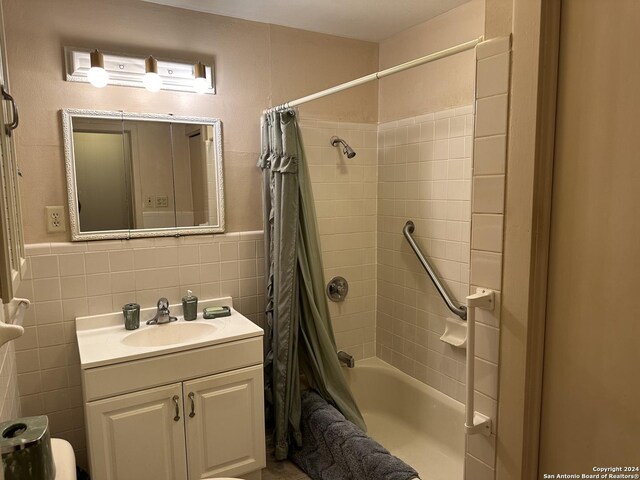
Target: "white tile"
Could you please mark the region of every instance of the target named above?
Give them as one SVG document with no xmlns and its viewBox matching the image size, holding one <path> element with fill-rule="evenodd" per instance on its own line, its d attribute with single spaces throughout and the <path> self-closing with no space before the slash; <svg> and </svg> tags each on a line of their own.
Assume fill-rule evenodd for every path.
<svg viewBox="0 0 640 480">
<path fill-rule="evenodd" d="M 29 244 L 25 245 L 25 256 L 33 256 L 49 254 L 51 253 L 50 243 L 40 243 L 38 244 Z"/>
<path fill-rule="evenodd" d="M 472 207 L 473 213 L 487 213 L 502 214 L 504 211 L 504 175 L 498 175 L 496 176 L 486 176 L 474 177 L 473 182 L 473 200 Z"/>
<path fill-rule="evenodd" d="M 481 98 L 508 93 L 509 73 L 509 64 L 510 56 L 507 52 L 502 54 L 479 60 L 477 64 L 477 81 L 476 90 L 477 98 Z"/>
<path fill-rule="evenodd" d="M 435 126 L 434 121 L 429 121 L 420 124 L 420 141 L 424 142 L 433 141 L 435 134 Z"/>
<path fill-rule="evenodd" d="M 474 175 L 492 175 L 505 173 L 506 157 L 506 135 L 495 136 L 479 138 L 475 140 L 474 161 L 473 167 L 474 171 Z"/>
<path fill-rule="evenodd" d="M 436 140 L 449 138 L 450 128 L 450 121 L 448 117 L 443 119 L 437 120 L 435 122 L 435 138 Z"/>
<path fill-rule="evenodd" d="M 472 221 L 472 248 L 476 250 L 481 250 L 495 252 L 502 252 L 503 215 L 479 214 L 474 214 Z"/>
<path fill-rule="evenodd" d="M 58 243 L 51 243 L 51 253 L 57 254 L 74 253 L 86 252 L 88 249 L 87 242 L 62 242 Z"/>
<path fill-rule="evenodd" d="M 474 105 L 466 105 L 468 106 L 457 107 L 455 110 L 455 115 L 458 116 L 465 116 L 472 115 L 474 112 Z"/>
<path fill-rule="evenodd" d="M 499 353 L 499 329 L 478 323 L 476 326 L 476 356 L 483 359 L 496 364 L 498 363 Z"/>
<path fill-rule="evenodd" d="M 494 436 L 497 431 L 497 409 L 498 401 L 476 390 L 474 393 L 474 409 L 478 412 L 492 419 L 491 426 L 492 433 Z"/>
<path fill-rule="evenodd" d="M 458 137 L 449 139 L 449 158 L 455 158 L 453 159 L 461 158 L 465 157 L 465 137 Z"/>
<path fill-rule="evenodd" d="M 505 94 L 477 100 L 477 114 L 475 132 L 476 137 L 507 134 L 507 118 L 508 96 Z"/>
<path fill-rule="evenodd" d="M 502 254 L 486 252 L 472 250 L 471 255 L 471 283 L 486 288 L 497 290 L 501 290 L 502 264 Z"/>
<path fill-rule="evenodd" d="M 511 47 L 511 36 L 506 36 L 504 37 L 499 37 L 484 41 L 478 44 L 476 48 L 476 56 L 478 60 L 503 53 L 509 51 Z"/>
<path fill-rule="evenodd" d="M 495 470 L 490 467 L 469 454 L 466 454 L 465 459 L 465 478 L 468 480 L 494 480 L 495 476 Z"/>
<path fill-rule="evenodd" d="M 476 357 L 475 361 L 474 380 L 475 389 L 480 392 L 494 399 L 497 399 L 498 385 L 498 369 L 497 365 L 485 361 Z"/>
<path fill-rule="evenodd" d="M 133 250 L 119 250 L 109 252 L 109 256 L 110 272 L 130 271 L 134 269 L 134 255 Z"/>
<path fill-rule="evenodd" d="M 44 255 L 31 258 L 31 264 L 32 278 L 36 279 L 58 277 L 59 275 L 58 255 Z"/>
<path fill-rule="evenodd" d="M 182 245 L 178 247 L 178 261 L 179 265 L 189 265 L 198 264 L 200 260 L 199 251 L 199 245 Z"/>
<path fill-rule="evenodd" d="M 459 137 L 465 135 L 465 130 L 466 116 L 458 116 L 450 119 L 450 137 Z"/>
<path fill-rule="evenodd" d="M 450 109 L 446 110 L 440 111 L 434 113 L 434 119 L 437 120 L 445 118 L 450 118 L 454 116 L 455 116 L 455 109 Z"/>
<path fill-rule="evenodd" d="M 86 276 L 87 288 L 87 295 L 91 296 L 111 294 L 111 283 L 109 274 L 95 274 Z"/>
<path fill-rule="evenodd" d="M 61 278 L 61 291 L 63 299 L 67 299 L 85 297 L 87 296 L 86 278 L 83 274 L 82 276 L 65 277 Z"/>
<path fill-rule="evenodd" d="M 224 243 L 220 244 L 220 260 L 224 262 L 231 261 L 236 261 L 238 258 L 238 244 L 234 242 L 232 243 Z"/>
<path fill-rule="evenodd" d="M 131 271 L 129 272 L 119 272 L 111 274 L 111 292 L 115 294 L 116 293 L 129 293 L 133 294 L 135 290 L 135 273 Z"/>
<path fill-rule="evenodd" d="M 75 253 L 73 254 L 59 255 L 59 262 L 60 276 L 65 277 L 63 276 L 85 275 L 85 255 L 82 253 Z"/>
<path fill-rule="evenodd" d="M 85 268 L 87 274 L 108 273 L 110 270 L 108 252 L 89 252 L 85 254 Z"/>
<path fill-rule="evenodd" d="M 34 296 L 35 301 L 37 302 L 53 300 L 57 300 L 61 298 L 60 281 L 58 277 L 54 278 L 40 279 L 33 280 Z"/>
</svg>

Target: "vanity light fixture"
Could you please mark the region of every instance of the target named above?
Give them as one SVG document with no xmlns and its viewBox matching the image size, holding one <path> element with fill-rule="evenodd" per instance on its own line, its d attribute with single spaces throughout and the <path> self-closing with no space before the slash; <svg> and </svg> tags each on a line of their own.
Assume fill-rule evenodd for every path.
<svg viewBox="0 0 640 480">
<path fill-rule="evenodd" d="M 100 87 L 107 85 L 128 86 L 144 88 L 150 91 L 165 90 L 187 92 L 196 92 L 211 95 L 216 93 L 215 88 L 213 66 L 201 63 L 157 59 L 153 56 L 138 56 L 127 54 L 121 54 L 95 50 L 65 47 L 66 75 L 66 80 L 76 82 L 87 82 Z"/>
<path fill-rule="evenodd" d="M 143 78 L 143 84 L 146 89 L 152 92 L 156 92 L 160 90 L 162 86 L 162 80 L 158 74 L 158 62 L 154 57 L 150 55 L 145 60 L 145 74 Z"/>
<path fill-rule="evenodd" d="M 90 67 L 87 73 L 87 78 L 90 83 L 97 88 L 101 88 L 107 85 L 109 79 L 109 75 L 104 67 L 104 57 L 102 53 L 96 49 L 90 53 Z"/>
<path fill-rule="evenodd" d="M 206 72 L 205 67 L 200 61 L 194 65 L 194 89 L 197 93 L 201 94 L 206 92 L 209 87 L 206 77 Z"/>
</svg>

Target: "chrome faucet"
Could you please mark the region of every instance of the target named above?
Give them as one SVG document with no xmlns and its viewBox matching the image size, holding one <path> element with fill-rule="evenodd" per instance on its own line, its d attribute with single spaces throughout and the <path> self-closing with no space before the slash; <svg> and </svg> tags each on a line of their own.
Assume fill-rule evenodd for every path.
<svg viewBox="0 0 640 480">
<path fill-rule="evenodd" d="M 151 320 L 147 321 L 147 325 L 153 325 L 166 324 L 175 321 L 177 321 L 177 317 L 170 316 L 169 306 L 169 302 L 167 298 L 163 297 L 158 300 L 157 305 L 157 312 L 155 316 Z"/>
<path fill-rule="evenodd" d="M 338 354 L 339 361 L 345 364 L 347 367 L 352 368 L 355 366 L 355 361 L 353 357 L 349 354 L 348 353 L 343 351 L 339 351 Z"/>
</svg>

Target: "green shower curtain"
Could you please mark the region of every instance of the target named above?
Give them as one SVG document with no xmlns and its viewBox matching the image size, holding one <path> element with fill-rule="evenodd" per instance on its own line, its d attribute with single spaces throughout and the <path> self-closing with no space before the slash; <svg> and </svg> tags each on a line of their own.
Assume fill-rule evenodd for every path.
<svg viewBox="0 0 640 480">
<path fill-rule="evenodd" d="M 302 374 L 306 383 L 342 412 L 346 418 L 365 430 L 365 423 L 341 371 L 325 293 L 322 260 L 313 198 L 308 170 L 294 110 L 282 112 L 269 112 L 261 118 L 262 140 L 262 153 L 258 163 L 263 173 L 263 195 L 265 246 L 266 310 L 265 335 L 265 397 L 269 416 L 274 421 L 275 455 L 279 460 L 287 457 L 291 440 L 301 445 L 300 424 L 300 378 Z"/>
</svg>

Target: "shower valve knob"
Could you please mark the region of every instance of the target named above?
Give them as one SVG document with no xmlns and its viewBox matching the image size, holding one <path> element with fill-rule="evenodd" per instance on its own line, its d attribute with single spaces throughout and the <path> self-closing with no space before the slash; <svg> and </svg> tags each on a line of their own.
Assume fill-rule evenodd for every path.
<svg viewBox="0 0 640 480">
<path fill-rule="evenodd" d="M 348 293 L 349 288 L 347 280 L 343 277 L 337 276 L 330 280 L 327 286 L 326 290 L 328 298 L 332 301 L 337 302 L 343 302 Z"/>
</svg>

